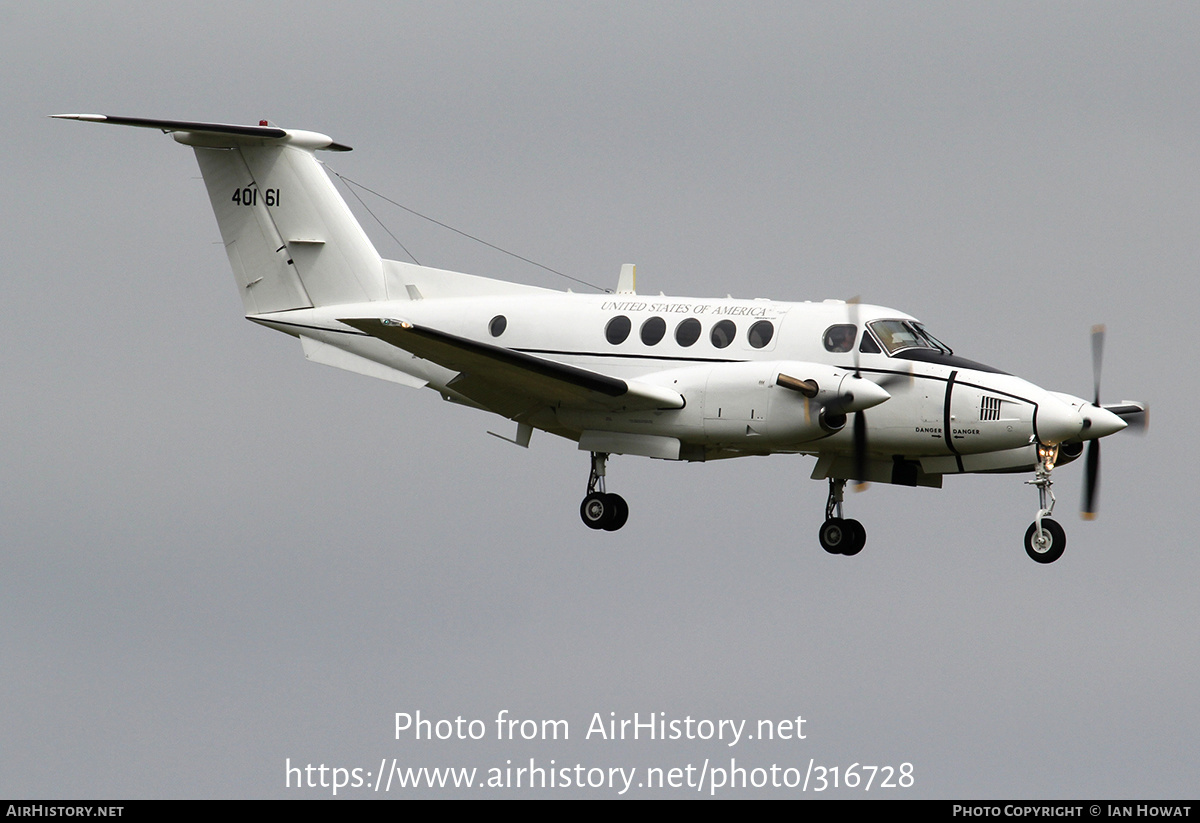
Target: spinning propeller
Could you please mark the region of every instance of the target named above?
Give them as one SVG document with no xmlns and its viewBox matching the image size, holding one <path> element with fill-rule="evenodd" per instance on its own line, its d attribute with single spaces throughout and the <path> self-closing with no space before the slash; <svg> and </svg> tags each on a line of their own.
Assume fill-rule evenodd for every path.
<svg viewBox="0 0 1200 823">
<path fill-rule="evenodd" d="M 862 377 L 860 365 L 859 297 L 854 297 L 846 302 L 851 308 L 848 314 L 849 325 L 853 330 L 848 349 L 838 349 L 852 352 L 854 363 L 854 374 L 841 380 L 839 393 L 821 406 L 821 415 L 827 431 L 836 432 L 844 426 L 848 415 L 853 414 L 852 433 L 853 461 L 853 475 L 856 491 L 867 487 L 868 440 L 865 410 L 890 399 L 887 387 L 901 381 L 911 379 L 911 375 L 894 374 L 885 376 L 877 382 Z M 779 385 L 799 392 L 810 399 L 817 397 L 819 390 L 815 381 L 798 379 L 781 373 L 776 380 Z"/>
<path fill-rule="evenodd" d="M 1129 429 L 1144 432 L 1147 425 L 1148 412 L 1146 407 L 1137 403 L 1125 403 L 1102 406 L 1100 400 L 1100 389 L 1105 330 L 1105 326 L 1097 325 L 1092 327 L 1092 350 L 1094 385 L 1094 393 L 1093 406 L 1106 409 L 1121 418 Z M 1089 439 L 1087 450 L 1081 512 L 1083 518 L 1089 520 L 1094 519 L 1097 514 L 1100 466 L 1100 436 Z M 1092 422 L 1086 419 L 1085 426 L 1090 427 Z"/>
<path fill-rule="evenodd" d="M 854 471 L 855 491 L 864 491 L 867 487 L 867 432 L 865 412 L 861 410 L 855 413 L 853 427 Z M 849 300 L 851 322 L 854 328 L 854 342 L 852 349 L 854 364 L 854 378 L 861 380 L 860 363 L 859 318 L 861 297 L 855 296 Z"/>
<path fill-rule="evenodd" d="M 1100 457 L 1100 438 L 1090 440 L 1088 445 L 1081 512 L 1084 519 L 1092 519 L 1096 516 L 1098 497 Z M 1105 326 L 1097 325 L 1092 327 L 1092 351 L 1094 386 L 1093 406 L 1100 407 L 1100 381 L 1101 377 Z"/>
<path fill-rule="evenodd" d="M 854 469 L 855 491 L 863 491 L 868 487 L 867 477 L 868 443 L 865 406 L 854 412 L 853 435 Z M 862 342 L 866 334 L 865 327 L 860 329 L 859 319 L 861 298 L 857 295 L 846 302 L 849 307 L 849 319 L 855 330 L 855 336 L 852 351 L 854 362 L 854 379 L 863 380 L 860 369 L 860 357 Z M 910 375 L 892 374 L 885 375 L 879 381 L 866 381 L 873 387 L 877 387 L 886 391 L 891 386 L 903 381 L 912 379 Z M 851 390 L 847 395 L 854 397 Z"/>
</svg>

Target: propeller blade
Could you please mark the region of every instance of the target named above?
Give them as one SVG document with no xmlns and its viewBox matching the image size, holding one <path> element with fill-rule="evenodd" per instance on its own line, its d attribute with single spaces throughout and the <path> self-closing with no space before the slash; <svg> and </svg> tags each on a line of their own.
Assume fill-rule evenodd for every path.
<svg viewBox="0 0 1200 823">
<path fill-rule="evenodd" d="M 860 366 L 860 346 L 858 338 L 859 330 L 859 320 L 861 296 L 856 296 L 848 300 L 846 304 L 850 307 L 849 314 L 849 319 L 854 328 L 854 332 L 855 336 L 852 348 L 854 363 L 854 377 L 861 377 Z"/>
<path fill-rule="evenodd" d="M 865 413 L 860 411 L 855 413 L 854 418 L 853 430 L 855 489 L 862 492 L 867 486 L 867 433 Z"/>
<path fill-rule="evenodd" d="M 1092 329 L 1092 352 L 1094 383 L 1094 396 L 1093 405 L 1100 406 L 1100 387 L 1104 342 L 1106 329 L 1104 325 L 1095 325 Z"/>
<path fill-rule="evenodd" d="M 913 383 L 913 375 L 910 367 L 905 373 L 891 373 L 880 376 L 873 381 L 880 387 L 886 389 L 902 383 L 909 384 Z"/>
<path fill-rule="evenodd" d="M 868 454 L 867 431 L 865 412 L 861 410 L 854 412 L 853 432 L 854 466 L 854 491 L 864 491 L 867 487 L 867 468 Z M 848 309 L 848 318 L 854 329 L 855 338 L 852 348 L 854 367 L 854 378 L 862 379 L 860 364 L 861 354 L 860 329 L 860 310 L 861 296 L 856 296 L 847 301 Z M 888 394 L 881 383 L 871 383 L 871 389 L 882 389 L 883 394 Z M 888 398 L 883 398 L 869 404 L 874 405 Z M 853 401 L 854 397 L 852 393 L 847 396 Z"/>
<path fill-rule="evenodd" d="M 1086 520 L 1091 520 L 1095 518 L 1098 506 L 1098 499 L 1100 460 L 1100 440 L 1089 441 L 1087 453 L 1084 492 L 1082 506 L 1082 517 Z"/>
</svg>

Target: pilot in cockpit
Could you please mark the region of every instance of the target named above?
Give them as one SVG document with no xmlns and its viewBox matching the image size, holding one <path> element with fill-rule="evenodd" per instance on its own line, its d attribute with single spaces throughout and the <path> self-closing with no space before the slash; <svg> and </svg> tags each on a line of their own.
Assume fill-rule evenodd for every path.
<svg viewBox="0 0 1200 823">
<path fill-rule="evenodd" d="M 825 333 L 824 346 L 827 351 L 838 353 L 851 351 L 857 337 L 857 327 L 851 324 L 839 324 L 831 327 Z"/>
</svg>

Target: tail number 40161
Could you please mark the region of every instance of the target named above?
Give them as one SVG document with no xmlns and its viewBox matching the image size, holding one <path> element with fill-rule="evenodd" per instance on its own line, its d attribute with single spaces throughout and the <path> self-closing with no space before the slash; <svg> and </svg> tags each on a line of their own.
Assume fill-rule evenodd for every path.
<svg viewBox="0 0 1200 823">
<path fill-rule="evenodd" d="M 249 187 L 235 189 L 231 198 L 232 202 L 245 206 L 253 206 L 258 205 L 260 198 L 260 193 L 257 188 Z M 261 199 L 264 205 L 271 207 L 280 205 L 281 199 L 281 191 L 277 188 L 267 188 L 261 192 Z"/>
</svg>

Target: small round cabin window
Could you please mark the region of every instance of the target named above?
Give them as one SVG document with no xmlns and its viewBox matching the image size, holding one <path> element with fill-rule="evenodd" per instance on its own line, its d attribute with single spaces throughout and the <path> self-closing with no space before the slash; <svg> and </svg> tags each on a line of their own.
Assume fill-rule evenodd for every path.
<svg viewBox="0 0 1200 823">
<path fill-rule="evenodd" d="M 731 320 L 722 320 L 715 325 L 710 334 L 710 338 L 713 345 L 717 348 L 722 349 L 729 346 L 735 338 L 736 334 L 736 326 Z"/>
<path fill-rule="evenodd" d="M 631 320 L 626 316 L 621 315 L 613 318 L 607 324 L 605 331 L 606 338 L 609 343 L 615 345 L 622 343 L 627 339 L 631 330 Z"/>
<path fill-rule="evenodd" d="M 701 324 L 696 318 L 688 318 L 679 323 L 675 331 L 675 339 L 678 345 L 682 347 L 688 347 L 696 343 L 700 336 L 702 329 Z"/>
<path fill-rule="evenodd" d="M 748 332 L 748 341 L 753 348 L 760 349 L 768 345 L 773 338 L 774 330 L 773 324 L 769 321 L 765 320 L 759 320 L 752 325 Z"/>
<path fill-rule="evenodd" d="M 666 329 L 666 324 L 662 317 L 652 317 L 643 323 L 640 332 L 641 339 L 644 344 L 648 346 L 654 346 L 663 339 Z"/>
<path fill-rule="evenodd" d="M 505 315 L 497 315 L 489 322 L 489 329 L 491 336 L 498 337 L 506 330 L 507 322 Z"/>
</svg>

